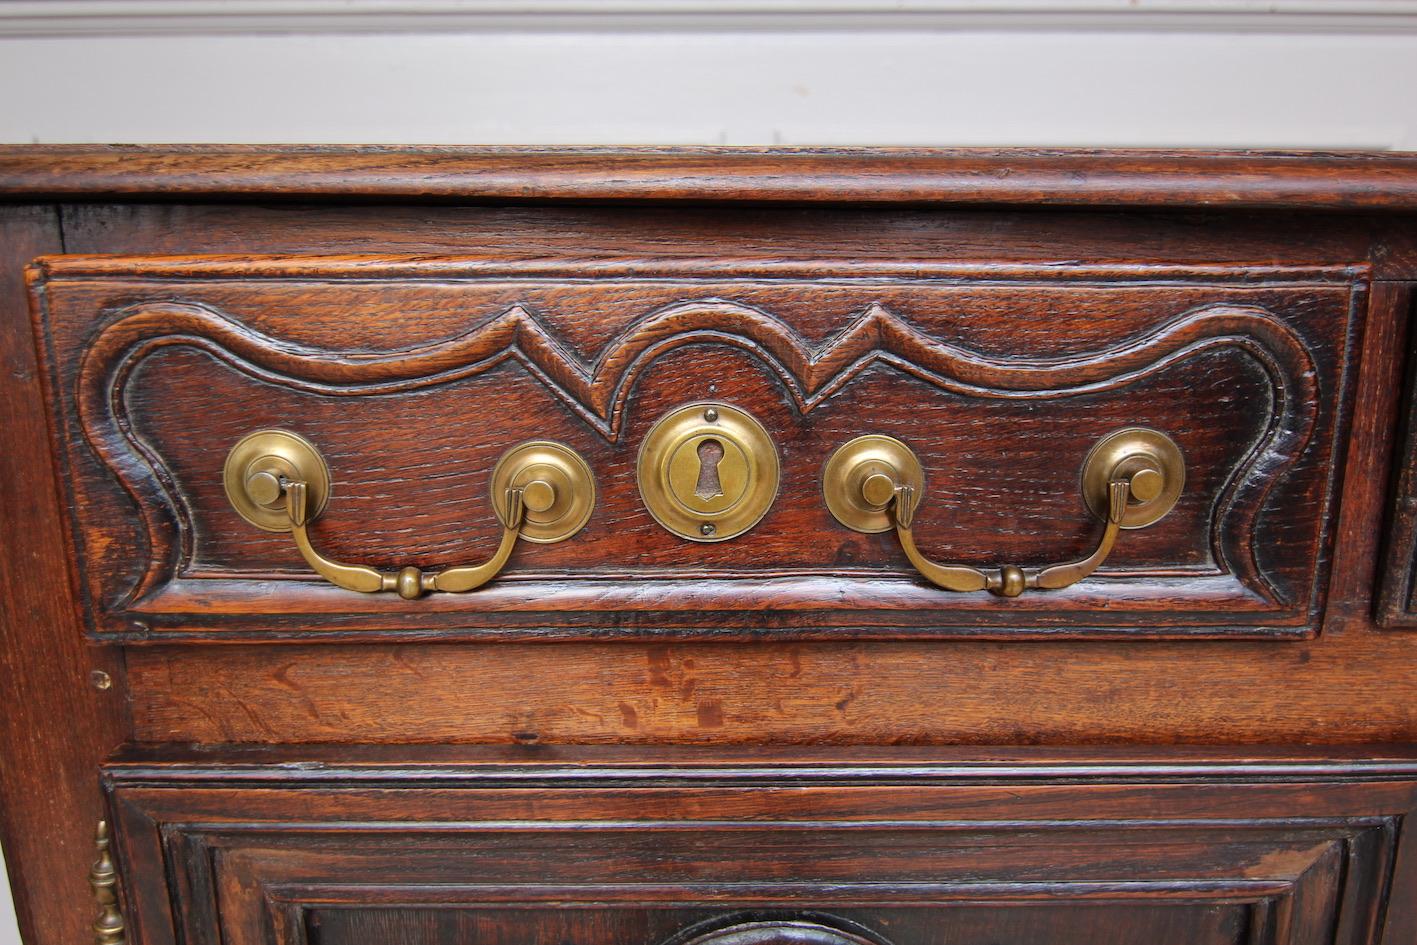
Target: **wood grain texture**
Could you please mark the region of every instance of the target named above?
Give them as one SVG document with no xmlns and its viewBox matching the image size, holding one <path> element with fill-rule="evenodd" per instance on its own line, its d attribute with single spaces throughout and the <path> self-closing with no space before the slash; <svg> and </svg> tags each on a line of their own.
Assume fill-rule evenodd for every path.
<svg viewBox="0 0 1417 945">
<path fill-rule="evenodd" d="M 307 940 L 437 942 L 464 934 L 507 945 L 561 935 L 578 942 L 937 943 L 942 926 L 953 941 L 986 942 L 1013 935 L 1053 942 L 1093 942 L 1098 931 L 1162 942 L 1377 943 L 1387 909 L 1412 889 L 1411 863 L 1397 860 L 1417 802 L 1417 761 L 1409 754 L 1363 760 L 1345 755 L 1254 758 L 1239 754 L 995 755 L 905 752 L 843 757 L 763 751 L 733 757 L 678 751 L 620 760 L 586 751 L 519 750 L 399 761 L 399 749 L 370 753 L 331 780 L 322 760 L 291 750 L 204 759 L 157 749 L 130 753 L 106 769 L 123 861 L 141 881 L 130 888 L 131 915 L 143 941 L 303 942 Z"/>
<path fill-rule="evenodd" d="M 948 212 L 906 207 L 882 210 L 851 206 L 770 207 L 708 204 L 588 205 L 560 202 L 537 205 L 497 204 L 429 207 L 381 205 L 377 240 L 370 241 L 365 208 L 340 204 L 124 203 L 61 204 L 67 244 L 72 253 L 126 253 L 138 255 L 245 254 L 366 254 L 372 251 L 429 255 L 480 255 L 497 259 L 570 258 L 585 261 L 643 256 L 650 247 L 660 258 L 722 256 L 772 262 L 789 257 L 851 260 L 854 264 L 919 262 L 1066 264 L 1084 259 L 1096 265 L 1164 261 L 1177 265 L 1224 267 L 1303 262 L 1314 265 L 1368 265 L 1375 280 L 1417 280 L 1417 226 L 1412 215 L 1377 216 L 1335 211 L 1322 214 L 1320 227 L 1299 211 L 1269 213 L 1206 209 L 1127 211 L 1116 208 L 1051 208 L 1042 213 L 983 207 Z"/>
<path fill-rule="evenodd" d="M 731 644 L 429 644 L 141 648 L 129 652 L 135 737 L 143 741 L 262 742 L 421 742 L 705 744 L 988 744 L 1392 742 L 1417 740 L 1412 673 L 1393 672 L 1412 657 L 1398 635 L 1370 632 L 1299 644 L 1182 642 L 1129 644 L 1008 642 Z"/>
<path fill-rule="evenodd" d="M 707 201 L 877 204 L 1192 207 L 1417 210 L 1417 158 L 1399 154 L 985 150 L 586 149 L 195 146 L 125 147 L 79 145 L 0 147 L 0 192 L 22 197 L 316 197 L 518 201 Z"/>
<path fill-rule="evenodd" d="M 87 873 L 100 753 L 130 742 L 107 769 L 135 945 L 466 941 L 688 944 L 829 940 L 904 945 L 1018 942 L 1417 943 L 1417 844 L 1409 836 L 1417 777 L 1417 677 L 1410 635 L 1377 626 L 1376 577 L 1402 560 L 1384 551 L 1417 262 L 1417 158 L 1402 156 L 845 152 L 488 151 L 483 149 L 0 149 L 0 183 L 19 201 L 63 191 L 62 205 L 5 208 L 0 317 L 4 553 L 3 645 L 8 691 L 0 822 L 30 941 L 68 945 L 88 933 Z M 520 553 L 479 614 L 435 597 L 350 610 L 347 594 L 308 583 L 288 544 L 244 529 L 225 508 L 214 474 L 234 434 L 299 416 L 333 459 L 337 502 L 315 528 L 324 548 L 347 558 L 454 563 L 493 540 L 481 477 L 509 438 L 550 435 L 582 449 L 611 488 L 582 539 Z M 1070 594 L 949 603 L 909 577 L 892 542 L 839 536 L 814 496 L 820 458 L 880 416 L 889 432 L 918 440 L 932 471 L 921 542 L 940 558 L 992 551 L 1029 562 L 1084 548 L 1096 527 L 1077 513 L 1074 465 L 1104 421 L 1174 426 L 1199 474 L 1169 529 L 1124 536 L 1114 573 Z M 661 412 L 705 395 L 705 381 L 785 435 L 785 500 L 743 544 L 686 550 L 645 517 L 631 488 L 634 446 Z M 33 270 L 52 385 L 40 400 L 19 278 L 25 263 L 63 251 Z M 1255 525 L 1216 544 L 1208 524 L 1241 469 Z M 1272 593 L 1217 594 L 1254 548 Z M 762 588 L 732 622 L 703 619 L 731 581 Z M 53 409 L 65 493 L 55 499 L 41 407 Z M 884 624 L 926 632 L 950 624 L 950 640 L 874 639 Z M 84 644 L 80 596 L 108 615 L 88 627 L 122 642 Z M 636 611 L 590 587 L 612 579 L 635 596 Z M 115 674 L 107 694 L 84 688 L 90 666 Z M 702 637 L 659 640 L 680 614 Z M 58 579 L 66 557 L 79 565 L 74 593 Z M 1035 496 L 1022 520 L 999 497 Z M 87 527 L 59 529 L 58 505 Z"/>
<path fill-rule="evenodd" d="M 1392 411 L 1402 419 L 1400 428 L 1394 422 L 1390 437 L 1395 449 L 1387 535 L 1382 547 L 1383 557 L 1377 577 L 1376 618 L 1381 626 L 1398 629 L 1417 629 L 1417 601 L 1414 597 L 1414 587 L 1417 583 L 1417 425 L 1414 421 L 1417 397 L 1417 361 L 1410 349 L 1412 336 L 1409 332 L 1407 368 L 1402 375 L 1395 369 L 1388 390 L 1394 402 L 1401 397 L 1401 409 Z M 1409 285 L 1391 289 L 1389 304 L 1407 316 L 1398 322 L 1407 328 L 1417 311 L 1417 295 Z"/>
<path fill-rule="evenodd" d="M 620 634 L 776 629 L 971 634 L 1036 630 L 1191 636 L 1314 632 L 1336 441 L 1341 438 L 1366 274 L 1360 269 L 978 266 L 651 259 L 587 264 L 385 257 L 119 258 L 46 260 L 33 279 L 61 417 L 78 414 L 59 441 L 74 477 L 79 549 L 101 549 L 103 557 L 81 561 L 96 628 L 111 634 L 242 631 L 477 631 L 575 639 L 594 626 Z M 538 435 L 567 440 L 599 471 L 602 508 L 583 537 L 517 557 L 506 579 L 470 598 L 432 599 L 413 608 L 314 586 L 270 585 L 293 555 L 276 537 L 251 534 L 204 485 L 217 480 L 213 462 L 264 413 L 272 426 L 295 426 L 342 458 L 337 475 L 342 496 L 386 496 L 388 469 L 396 469 L 417 509 L 370 508 L 359 516 L 365 535 L 325 533 L 338 556 L 467 557 L 464 488 L 516 441 Z M 886 540 L 861 540 L 824 514 L 816 474 L 833 447 L 865 430 L 902 434 L 948 485 L 922 535 L 951 554 L 1012 560 L 1083 554 L 1096 531 L 1081 508 L 1074 471 L 1096 436 L 1138 423 L 1168 431 L 1189 456 L 1191 490 L 1165 527 L 1130 534 L 1103 581 L 1002 606 L 922 588 Z M 751 539 L 709 547 L 670 540 L 649 521 L 632 486 L 634 451 L 648 424 L 666 410 L 706 397 L 749 405 L 768 421 L 790 466 L 779 507 Z M 121 482 L 144 519 L 141 540 L 126 539 L 128 511 L 86 472 L 91 450 Z M 125 593 L 118 586 L 146 548 L 147 565 Z M 368 346 L 338 351 L 321 344 L 355 337 Z M 414 519 L 440 541 L 410 537 Z M 422 418 L 415 430 L 398 421 L 413 410 Z M 505 417 L 490 430 L 478 418 Z"/>
<path fill-rule="evenodd" d="M 1407 359 L 1397 353 L 1406 351 L 1409 343 L 1411 286 L 1400 283 L 1377 283 L 1370 298 L 1370 316 L 1363 344 L 1365 369 L 1355 397 L 1365 408 L 1356 412 L 1345 477 L 1347 485 L 1335 553 L 1335 568 L 1328 619 L 1331 625 L 1364 628 L 1373 625 L 1379 586 L 1392 566 L 1385 550 L 1391 543 L 1374 532 L 1390 526 L 1391 474 L 1395 461 L 1393 454 L 1401 417 L 1400 402 Z"/>
<path fill-rule="evenodd" d="M 89 672 L 102 669 L 117 677 L 122 660 L 112 651 L 87 644 L 81 636 L 79 611 L 65 579 L 67 547 L 59 519 L 58 492 L 45 445 L 48 435 L 33 345 L 29 336 L 23 268 L 32 257 L 60 250 L 57 208 L 50 206 L 0 207 L 0 455 L 0 635 L 0 697 L 6 707 L 0 725 L 0 828 L 20 927 L 29 945 L 68 945 L 91 938 L 87 874 L 93 855 L 93 831 L 101 807 L 95 774 L 99 760 L 121 740 L 126 722 L 120 688 L 100 693 L 88 685 Z"/>
</svg>

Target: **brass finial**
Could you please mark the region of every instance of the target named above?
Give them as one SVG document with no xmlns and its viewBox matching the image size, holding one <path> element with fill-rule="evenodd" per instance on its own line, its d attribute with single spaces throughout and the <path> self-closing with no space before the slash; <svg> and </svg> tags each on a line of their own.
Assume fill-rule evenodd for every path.
<svg viewBox="0 0 1417 945">
<path fill-rule="evenodd" d="M 109 826 L 106 820 L 99 820 L 95 836 L 95 847 L 97 858 L 90 871 L 89 881 L 100 912 L 92 927 L 95 935 L 95 945 L 126 945 L 126 926 L 119 904 L 117 892 L 117 872 L 110 850 Z"/>
</svg>

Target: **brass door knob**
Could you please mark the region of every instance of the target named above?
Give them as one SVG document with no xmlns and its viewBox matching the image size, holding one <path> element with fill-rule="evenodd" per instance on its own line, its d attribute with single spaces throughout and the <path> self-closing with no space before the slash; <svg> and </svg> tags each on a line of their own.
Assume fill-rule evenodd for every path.
<svg viewBox="0 0 1417 945">
<path fill-rule="evenodd" d="M 836 519 L 848 528 L 869 534 L 894 529 L 907 558 L 928 581 L 943 589 L 961 592 L 987 590 L 1000 596 L 1015 597 L 1027 589 L 1063 589 L 1093 573 L 1109 556 L 1121 529 L 1146 527 L 1163 517 L 1176 503 L 1184 483 L 1184 461 L 1178 446 L 1166 435 L 1146 428 L 1127 428 L 1105 436 L 1090 451 L 1083 464 L 1082 487 L 1086 504 L 1107 523 L 1095 551 L 1082 559 L 1049 566 L 1025 567 L 1010 564 L 988 569 L 965 565 L 936 563 L 920 553 L 913 536 L 913 521 L 923 490 L 923 468 L 914 453 L 901 440 L 881 435 L 860 436 L 837 449 L 824 467 L 822 484 L 826 504 Z"/>
<path fill-rule="evenodd" d="M 367 593 L 394 591 L 407 600 L 432 591 L 459 593 L 476 589 L 497 575 L 506 564 L 519 538 L 541 543 L 559 542 L 576 534 L 589 519 L 595 500 L 594 480 L 588 465 L 575 451 L 555 442 L 531 441 L 516 446 L 500 458 L 491 475 L 493 508 L 504 530 L 497 551 L 484 563 L 429 572 L 411 566 L 390 570 L 334 561 L 314 549 L 307 527 L 324 509 L 332 489 L 329 468 L 319 450 L 300 435 L 281 430 L 262 430 L 242 438 L 229 453 L 223 470 L 226 493 L 235 510 L 250 523 L 270 531 L 290 531 L 300 554 L 317 573 L 341 588 Z"/>
</svg>

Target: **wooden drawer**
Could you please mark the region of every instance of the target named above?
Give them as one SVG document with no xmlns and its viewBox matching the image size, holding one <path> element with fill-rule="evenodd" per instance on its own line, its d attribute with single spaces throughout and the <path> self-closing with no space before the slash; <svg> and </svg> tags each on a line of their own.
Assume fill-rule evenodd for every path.
<svg viewBox="0 0 1417 945">
<path fill-rule="evenodd" d="M 1363 268 L 1131 265 L 1127 266 L 736 261 L 729 246 L 722 258 L 557 261 L 450 257 L 52 257 L 33 270 L 31 283 L 82 596 L 93 632 L 105 637 L 426 635 L 558 638 L 779 633 L 839 638 L 941 635 L 1309 636 L 1319 627 L 1367 279 Z M 324 583 L 300 560 L 289 534 L 258 531 L 235 514 L 223 491 L 222 460 L 246 433 L 275 426 L 302 434 L 326 456 L 334 482 L 327 510 L 310 528 L 322 551 L 337 559 L 430 570 L 491 556 L 499 541 L 488 481 L 497 458 L 522 440 L 558 440 L 585 458 L 597 487 L 586 528 L 559 544 L 519 544 L 497 579 L 469 594 L 358 594 Z M 840 445 L 865 433 L 904 440 L 925 468 L 913 535 L 929 557 L 984 566 L 1046 564 L 1087 556 L 1105 529 L 1083 500 L 1079 471 L 1095 442 L 1130 426 L 1159 430 L 1179 446 L 1186 481 L 1174 509 L 1152 527 L 1124 531 L 1100 570 L 1075 586 L 1014 597 L 945 591 L 921 579 L 893 534 L 861 534 L 840 524 L 823 502 L 824 464 Z M 771 437 L 782 477 L 763 519 L 733 540 L 701 543 L 671 534 L 645 509 L 635 464 L 651 426 L 668 413 L 698 401 L 746 410 Z"/>
<path fill-rule="evenodd" d="M 246 752 L 130 754 L 105 769 L 127 881 L 128 919 L 137 945 L 296 943 L 503 943 L 797 945 L 1145 942 L 1159 944 L 1408 942 L 1416 932 L 1411 917 L 1387 906 L 1417 897 L 1417 851 L 1410 826 L 1417 799 L 1417 761 L 1399 751 L 1314 755 L 1277 752 L 968 752 L 721 752 L 581 750 L 426 752 L 417 760 L 345 747 L 340 754 Z"/>
</svg>

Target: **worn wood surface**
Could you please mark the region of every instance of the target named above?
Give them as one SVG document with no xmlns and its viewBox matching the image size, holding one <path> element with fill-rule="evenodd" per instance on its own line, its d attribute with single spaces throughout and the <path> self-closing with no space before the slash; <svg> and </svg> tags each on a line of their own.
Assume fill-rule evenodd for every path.
<svg viewBox="0 0 1417 945">
<path fill-rule="evenodd" d="M 1380 572 L 1376 612 L 1378 623 L 1387 627 L 1407 629 L 1417 628 L 1417 546 L 1417 422 L 1417 376 L 1412 369 L 1417 360 L 1411 357 L 1411 336 L 1409 332 L 1407 368 L 1400 374 L 1394 371 L 1390 390 L 1393 397 L 1401 396 L 1400 423 L 1393 426 L 1391 433 L 1396 449 L 1391 488 L 1390 515 L 1386 540 L 1383 546 L 1383 566 Z M 1417 312 L 1417 296 L 1409 285 L 1395 291 L 1394 306 L 1410 310 L 1408 325 Z"/>
<path fill-rule="evenodd" d="M 1417 794 L 1417 757 L 1378 749 L 1372 758 L 1142 752 L 1085 754 L 871 752 L 839 755 L 770 751 L 733 754 L 675 751 L 628 756 L 573 750 L 492 751 L 400 761 L 400 750 L 350 752 L 360 763 L 327 773 L 328 758 L 290 750 L 203 757 L 158 749 L 130 753 L 107 769 L 123 860 L 137 881 L 129 889 L 130 919 L 145 942 L 220 940 L 235 943 L 325 941 L 443 942 L 467 936 L 508 945 L 551 938 L 586 943 L 916 943 L 1027 941 L 1092 942 L 1099 934 L 1147 942 L 1378 942 L 1402 942 L 1410 930 L 1401 903 L 1413 893 L 1417 862 L 1406 850 Z"/>
<path fill-rule="evenodd" d="M 0 697 L 6 709 L 0 716 L 0 834 L 19 921 L 29 945 L 70 945 L 91 938 L 87 872 L 93 857 L 93 832 L 101 807 L 95 772 L 100 758 L 122 741 L 126 723 L 118 657 L 113 651 L 91 646 L 82 635 L 79 610 L 69 590 L 67 552 L 52 464 L 47 460 L 45 412 L 29 329 L 23 267 L 32 257 L 61 250 L 57 208 L 50 206 L 0 207 L 0 443 Z M 107 691 L 97 691 L 88 681 L 95 670 L 106 671 L 121 682 Z"/>
<path fill-rule="evenodd" d="M 0 179 L 16 199 L 66 192 L 63 204 L 5 209 L 3 286 L 5 553 L 4 649 L 12 706 L 3 732 L 3 833 L 29 941 L 67 945 L 85 935 L 98 756 L 121 739 L 145 743 L 110 768 L 137 945 L 173 936 L 153 824 L 169 816 L 179 921 L 187 941 L 420 941 L 869 942 L 1011 941 L 1324 942 L 1417 942 L 1417 843 L 1392 841 L 1411 809 L 1417 694 L 1412 634 L 1374 621 L 1378 574 L 1406 566 L 1385 544 L 1417 251 L 1411 157 L 968 154 L 676 154 L 94 149 L 0 152 Z M 962 344 L 967 371 L 999 361 L 1053 375 L 1125 338 L 1244 299 L 1249 316 L 1192 340 L 1234 339 L 1143 381 L 1211 469 L 1242 469 L 1241 441 L 1262 442 L 1275 416 L 1311 423 L 1305 449 L 1273 467 L 1274 507 L 1248 532 L 1290 609 L 1262 615 L 1221 598 L 1209 616 L 1189 572 L 1190 596 L 1100 595 L 955 603 L 916 622 L 993 639 L 866 640 L 868 623 L 896 620 L 933 593 L 910 580 L 890 542 L 856 541 L 858 622 L 830 626 L 816 613 L 741 610 L 736 642 L 644 640 L 666 624 L 591 616 L 579 642 L 530 642 L 514 608 L 476 622 L 438 599 L 352 610 L 340 591 L 290 597 L 299 569 L 285 545 L 223 520 L 208 474 L 229 443 L 202 447 L 204 429 L 306 416 L 330 439 L 345 517 L 317 522 L 317 537 L 345 556 L 460 558 L 487 540 L 477 477 L 491 448 L 456 417 L 442 442 L 396 392 L 366 432 L 309 396 L 236 373 L 216 348 L 233 322 L 278 340 L 245 352 L 303 372 L 332 370 L 310 351 L 385 351 L 406 369 L 413 346 L 447 340 L 534 282 L 537 316 L 508 330 L 559 344 L 547 386 L 508 364 L 423 395 L 445 427 L 453 414 L 434 396 L 496 380 L 539 412 L 489 414 L 502 431 L 556 428 L 628 483 L 633 443 L 656 414 L 698 392 L 707 371 L 791 442 L 789 494 L 748 555 L 729 544 L 693 560 L 645 521 L 623 485 L 582 542 L 521 552 L 512 573 L 559 573 L 563 625 L 584 621 L 581 578 L 631 544 L 645 555 L 641 594 L 673 603 L 736 570 L 813 567 L 828 548 L 809 473 L 831 436 L 854 434 L 885 403 L 925 402 L 936 420 L 960 413 L 959 439 L 929 443 L 932 464 L 994 477 L 959 514 L 1025 563 L 1084 547 L 1087 523 L 1064 508 L 1076 487 L 1045 459 L 1084 442 L 1083 418 L 999 403 L 1034 446 L 1014 453 L 978 399 L 905 374 L 881 388 L 869 369 L 833 390 L 821 346 L 875 298 L 930 337 Z M 750 294 L 743 347 L 682 345 L 651 365 L 622 403 L 594 386 L 594 363 L 689 287 Z M 1195 508 L 1170 533 L 1122 537 L 1130 565 L 1191 566 L 1212 549 Z M 175 472 L 194 529 L 183 535 L 172 506 L 101 430 L 118 416 Z M 493 864 L 500 882 L 554 867 L 565 884 L 521 908 L 441 887 Z M 23 263 L 63 250 L 34 281 L 58 379 L 41 405 L 19 279 Z M 636 901 L 556 899 L 594 874 L 642 881 Z M 808 885 L 795 899 L 742 901 L 743 887 L 687 894 L 693 882 L 777 883 L 795 876 Z M 416 488 L 448 455 L 468 466 L 430 493 L 463 507 L 420 516 Z M 156 317 L 132 342 L 190 337 L 136 362 L 115 328 L 143 310 Z M 79 402 L 86 354 L 100 382 L 133 365 L 119 400 Z M 42 406 L 53 407 L 70 490 L 55 498 Z M 1024 530 L 999 528 L 1016 485 L 1041 497 Z M 1238 348 L 1274 351 L 1287 332 L 1304 354 L 1265 369 Z M 401 468 L 373 463 L 378 439 L 406 427 Z M 949 518 L 934 518 L 933 553 L 989 551 L 948 537 Z M 1246 630 L 1251 639 L 1190 639 L 1174 631 L 1189 626 Z M 66 557 L 93 606 L 91 626 L 63 578 Z M 485 816 L 547 829 L 457 829 Z M 694 331 L 697 315 L 663 325 L 668 345 Z M 83 688 L 97 666 L 114 673 L 108 692 Z M 937 880 L 944 891 L 905 902 L 913 883 Z M 71 507 L 87 530 L 59 529 L 58 507 Z M 179 549 L 153 569 L 147 539 Z M 700 828 L 725 812 L 757 826 Z M 1129 639 L 1169 624 L 1178 640 Z M 410 265 L 430 274 L 400 289 Z M 999 443 L 978 457 L 960 443 Z M 337 885 L 363 875 L 367 894 Z"/>
<path fill-rule="evenodd" d="M 139 196 L 388 198 L 460 200 L 701 200 L 790 203 L 1094 205 L 1148 207 L 1213 206 L 1271 208 L 1417 210 L 1417 158 L 1400 154 L 1339 154 L 1014 150 L 818 149 L 633 149 L 310 147 L 124 147 L 82 146 L 0 147 L 0 193 L 29 197 Z"/>
<path fill-rule="evenodd" d="M 49 259 L 32 279 L 50 369 L 83 588 L 97 632 L 133 636 L 256 630 L 260 634 L 482 631 L 495 636 L 755 635 L 766 628 L 835 637 L 1042 633 L 1213 636 L 1317 630 L 1337 474 L 1368 281 L 1364 269 L 990 266 L 629 260 L 591 264 L 384 257 L 127 258 Z M 410 602 L 342 592 L 314 579 L 286 536 L 256 531 L 237 518 L 219 486 L 224 452 L 249 431 L 291 427 L 315 441 L 334 464 L 336 502 L 318 526 L 319 543 L 336 559 L 435 568 L 489 557 L 498 537 L 486 495 L 491 466 L 518 441 L 550 437 L 585 455 L 597 480 L 597 506 L 585 531 L 559 545 L 521 548 L 495 583 L 477 594 Z M 1178 507 L 1158 526 L 1127 533 L 1099 576 L 1068 591 L 1005 601 L 924 587 L 890 535 L 862 537 L 833 521 L 821 500 L 821 468 L 834 448 L 865 431 L 904 437 L 925 464 L 928 490 L 915 534 L 936 557 L 987 565 L 1074 560 L 1092 549 L 1100 529 L 1077 489 L 1084 456 L 1103 434 L 1138 425 L 1165 431 L 1185 454 L 1187 484 Z M 649 517 L 636 485 L 635 460 L 650 424 L 677 406 L 707 399 L 747 408 L 769 428 L 785 472 L 776 503 L 752 533 L 715 545 L 671 536 Z"/>
<path fill-rule="evenodd" d="M 1411 673 L 1397 672 L 1410 658 L 1411 641 L 1372 630 L 1308 643 L 1096 643 L 804 644 L 590 645 L 579 644 L 389 645 L 251 648 L 163 647 L 130 651 L 135 733 L 141 740 L 600 743 L 995 743 L 1396 741 L 1417 739 Z"/>
<path fill-rule="evenodd" d="M 350 203 L 94 203 L 89 200 L 60 205 L 69 252 L 186 256 L 194 252 L 232 254 L 358 254 L 477 255 L 502 259 L 587 260 L 632 258 L 650 253 L 661 258 L 721 257 L 775 263 L 789 251 L 802 258 L 896 265 L 915 262 L 1126 265 L 1142 262 L 1200 266 L 1256 266 L 1299 261 L 1318 266 L 1368 264 L 1376 280 L 1417 280 L 1417 228 L 1409 216 L 1328 212 L 1317 217 L 1297 211 L 1255 212 L 1194 207 L 1170 211 L 1054 208 L 1041 213 L 981 207 L 948 212 L 908 207 L 884 211 L 856 206 L 768 207 L 690 203 L 666 205 L 586 205 L 567 203 L 424 207 L 394 204 L 378 206 L 376 235 L 370 232 L 370 209 Z"/>
</svg>

